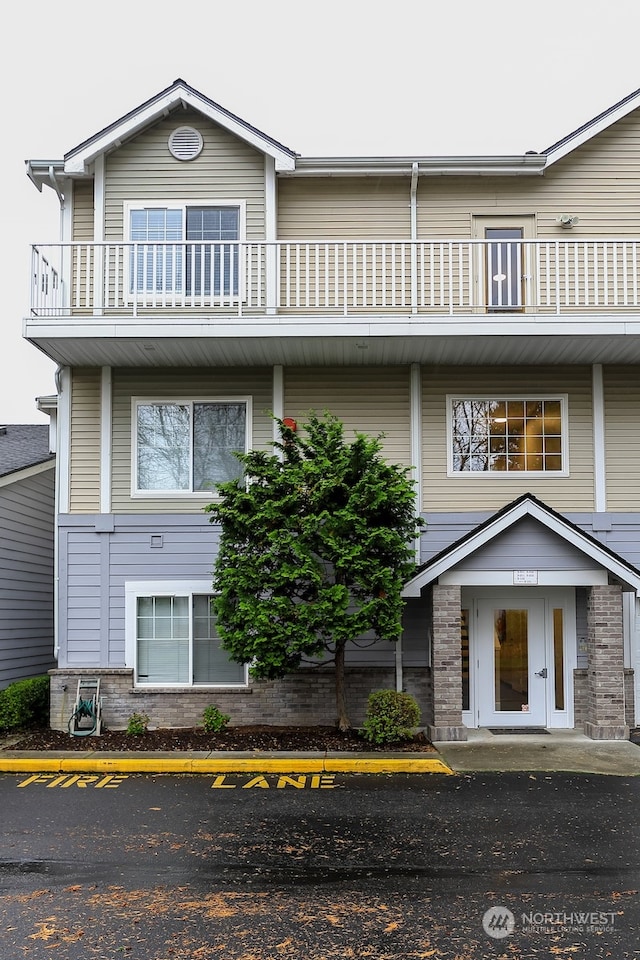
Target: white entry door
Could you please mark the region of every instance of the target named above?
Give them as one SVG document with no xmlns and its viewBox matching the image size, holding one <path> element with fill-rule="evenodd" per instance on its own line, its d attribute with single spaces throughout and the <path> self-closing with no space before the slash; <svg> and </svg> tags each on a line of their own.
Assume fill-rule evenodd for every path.
<svg viewBox="0 0 640 960">
<path fill-rule="evenodd" d="M 543 599 L 515 599 L 498 598 L 479 600 L 477 630 L 478 636 L 479 724 L 491 727 L 545 726 L 547 722 L 547 694 L 549 672 L 546 660 L 545 617 L 545 604 Z"/>
</svg>

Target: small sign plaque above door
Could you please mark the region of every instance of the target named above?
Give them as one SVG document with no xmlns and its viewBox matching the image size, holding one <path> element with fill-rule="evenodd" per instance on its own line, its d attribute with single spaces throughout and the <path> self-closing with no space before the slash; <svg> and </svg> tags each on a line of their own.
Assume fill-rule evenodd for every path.
<svg viewBox="0 0 640 960">
<path fill-rule="evenodd" d="M 513 584 L 531 584 L 538 585 L 538 570 L 513 570 Z"/>
</svg>

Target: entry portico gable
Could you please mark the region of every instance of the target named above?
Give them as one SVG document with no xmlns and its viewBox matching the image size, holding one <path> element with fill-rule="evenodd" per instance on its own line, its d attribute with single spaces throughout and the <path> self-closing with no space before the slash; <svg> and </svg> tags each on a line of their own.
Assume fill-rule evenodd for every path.
<svg viewBox="0 0 640 960">
<path fill-rule="evenodd" d="M 420 567 L 403 591 L 406 598 L 430 595 L 432 603 L 432 667 L 433 703 L 428 732 L 433 740 L 465 739 L 468 726 L 522 727 L 583 725 L 586 734 L 595 739 L 623 739 L 629 736 L 628 717 L 634 715 L 625 692 L 625 646 L 622 593 L 639 596 L 640 572 L 604 545 L 532 495 L 526 493 Z"/>
</svg>

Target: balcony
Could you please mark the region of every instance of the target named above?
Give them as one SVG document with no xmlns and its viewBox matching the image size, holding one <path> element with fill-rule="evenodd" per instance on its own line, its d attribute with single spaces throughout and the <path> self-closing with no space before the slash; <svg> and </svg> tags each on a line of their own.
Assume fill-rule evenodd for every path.
<svg viewBox="0 0 640 960">
<path fill-rule="evenodd" d="M 215 243 L 75 243 L 33 246 L 30 314 L 34 316 L 74 316 L 106 312 L 132 317 L 151 311 L 232 313 L 240 317 L 282 310 L 307 315 L 379 313 L 429 313 L 456 315 L 483 312 L 532 312 L 560 314 L 569 311 L 636 311 L 640 302 L 640 241 L 610 240 L 492 242 L 476 240 L 442 240 L 408 242 L 358 241 Z"/>
<path fill-rule="evenodd" d="M 198 341 L 205 354 L 212 340 L 260 341 L 262 349 L 229 352 L 225 362 L 315 362 L 309 352 L 296 360 L 293 345 L 283 352 L 283 343 L 293 338 L 323 341 L 325 357 L 328 338 L 362 343 L 370 362 L 406 362 L 410 355 L 422 362 L 483 362 L 528 362 L 578 362 L 574 340 L 581 342 L 580 362 L 637 362 L 628 338 L 640 335 L 640 239 L 585 239 L 496 241 L 440 239 L 413 241 L 293 241 L 265 242 L 59 243 L 32 247 L 31 300 L 24 335 L 59 362 L 79 362 L 60 346 L 62 340 L 85 341 L 85 362 L 115 362 L 112 353 L 86 354 L 90 340 L 129 339 L 135 349 L 117 362 L 146 362 L 142 342 L 167 338 Z M 473 348 L 448 342 L 460 336 L 474 340 Z M 281 352 L 265 349 L 269 338 L 278 338 Z M 330 362 L 350 362 L 339 350 Z M 541 335 L 556 345 L 542 351 Z M 611 343 L 604 352 L 603 334 Z M 173 362 L 167 353 L 160 362 Z"/>
</svg>

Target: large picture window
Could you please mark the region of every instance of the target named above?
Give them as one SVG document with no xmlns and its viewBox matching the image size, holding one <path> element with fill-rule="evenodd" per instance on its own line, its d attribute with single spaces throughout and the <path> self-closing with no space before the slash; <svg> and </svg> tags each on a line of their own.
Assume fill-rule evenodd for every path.
<svg viewBox="0 0 640 960">
<path fill-rule="evenodd" d="M 536 473 L 566 473 L 566 397 L 540 397 L 536 398 L 449 398 L 450 473 L 501 473 L 505 474 Z"/>
<path fill-rule="evenodd" d="M 242 205 L 175 204 L 177 205 L 151 207 L 130 205 L 128 209 L 128 228 L 131 245 L 129 256 L 129 292 L 167 295 L 182 294 L 199 301 L 238 296 L 240 288 L 240 262 L 238 241 L 242 239 Z"/>
<path fill-rule="evenodd" d="M 249 400 L 174 401 L 137 399 L 133 401 L 134 447 L 134 476 L 133 493 L 201 493 L 214 494 L 217 483 L 239 478 L 243 471 L 235 453 L 245 453 L 248 447 Z"/>
<path fill-rule="evenodd" d="M 226 686 L 247 686 L 247 665 L 233 663 L 222 648 L 216 628 L 211 595 L 193 590 L 184 584 L 172 584 L 176 592 L 166 592 L 162 584 L 128 583 L 127 588 L 127 663 L 135 668 L 136 684 L 162 686 L 170 685 L 189 686 L 197 685 Z"/>
</svg>

